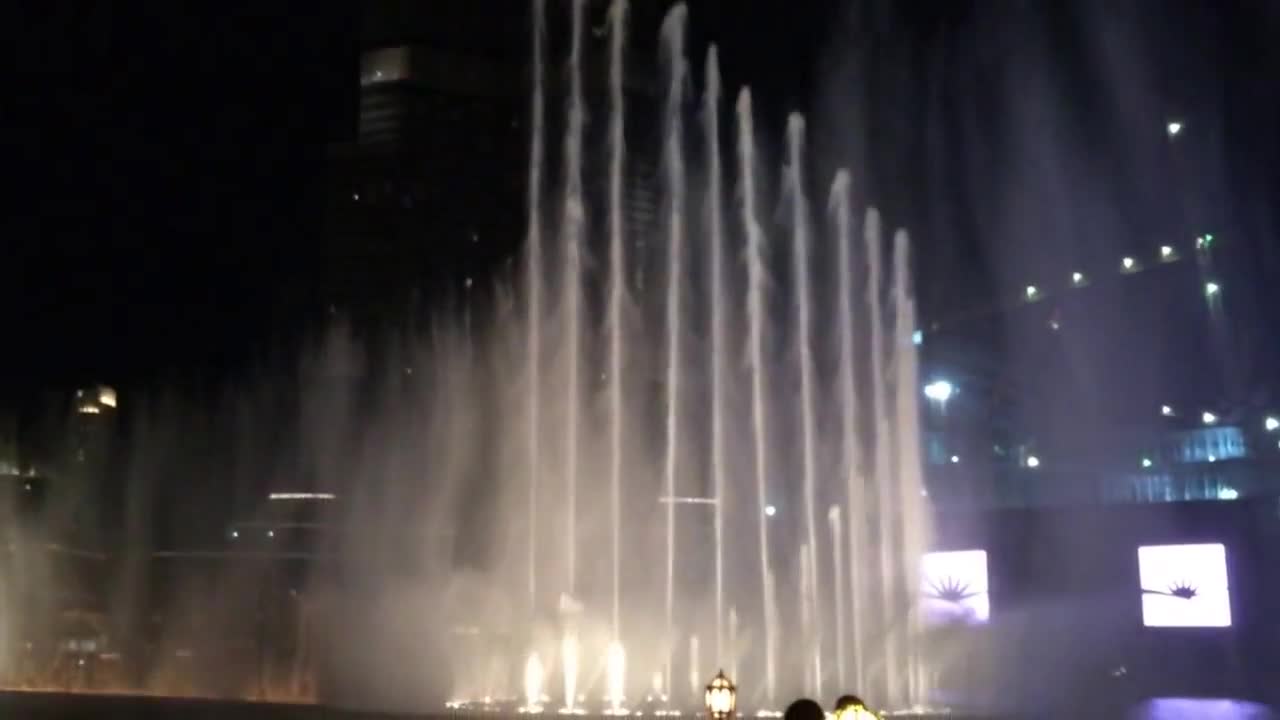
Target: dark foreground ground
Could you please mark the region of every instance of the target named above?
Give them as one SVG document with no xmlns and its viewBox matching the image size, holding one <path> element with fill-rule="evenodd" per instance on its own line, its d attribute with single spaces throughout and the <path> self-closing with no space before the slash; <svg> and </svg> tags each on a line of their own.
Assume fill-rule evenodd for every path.
<svg viewBox="0 0 1280 720">
<path fill-rule="evenodd" d="M 418 715 L 395 715 L 313 706 L 109 695 L 66 694 L 23 692 L 0 692 L 0 718 L 19 720 L 85 720 L 101 718 L 127 718 L 145 720 L 407 720 L 414 718 L 437 720 L 460 720 L 464 718 L 493 718 L 497 720 L 510 720 L 499 716 L 438 713 Z M 1018 717 L 1033 720 L 1050 720 L 1054 718 L 1103 720 L 1280 720 L 1280 714 L 1264 706 L 1232 700 L 1198 700 L 1165 698 L 1143 702 L 1130 708 L 1109 710 L 1092 707 L 1085 700 L 1075 712 L 1029 714 Z M 947 715 L 954 720 L 987 720 L 970 715 Z"/>
</svg>

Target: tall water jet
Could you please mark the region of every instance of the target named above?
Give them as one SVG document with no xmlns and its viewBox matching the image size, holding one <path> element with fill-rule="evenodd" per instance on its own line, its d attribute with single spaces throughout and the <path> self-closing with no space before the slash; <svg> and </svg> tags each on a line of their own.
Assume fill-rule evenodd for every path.
<svg viewBox="0 0 1280 720">
<path fill-rule="evenodd" d="M 580 647 L 575 629 L 567 628 L 562 636 L 561 647 L 561 662 L 563 686 L 563 702 L 562 713 L 575 713 L 577 709 L 577 684 L 580 668 Z"/>
<path fill-rule="evenodd" d="M 610 69 L 609 182 L 609 219 L 610 253 L 608 322 L 609 344 L 609 470 L 612 543 L 612 630 L 615 641 L 620 640 L 621 628 L 620 607 L 621 529 L 621 493 L 623 418 L 622 367 L 624 330 L 622 318 L 626 284 L 624 249 L 623 202 L 623 188 L 625 149 L 624 132 L 625 106 L 623 87 L 627 11 L 627 0 L 614 0 L 610 10 L 611 30 Z"/>
<path fill-rule="evenodd" d="M 533 75 L 531 109 L 531 127 L 528 190 L 527 266 L 526 289 L 528 300 L 526 360 L 528 364 L 528 411 L 528 454 L 529 472 L 527 493 L 528 533 L 528 586 L 530 609 L 536 608 L 537 598 L 537 542 L 538 492 L 541 459 L 539 441 L 541 369 L 540 365 L 543 276 L 541 198 L 545 114 L 544 73 L 545 0 L 534 0 L 532 31 Z"/>
<path fill-rule="evenodd" d="M 689 639 L 689 659 L 688 678 L 691 697 L 697 698 L 700 690 L 703 677 L 701 673 L 700 642 L 697 634 L 692 634 Z"/>
<path fill-rule="evenodd" d="M 906 598 L 919 598 L 920 561 L 928 542 L 929 523 L 924 497 L 923 470 L 921 466 L 919 404 L 915 391 L 918 386 L 918 354 L 912 338 L 915 326 L 915 302 L 910 288 L 909 239 L 904 231 L 899 230 L 894 237 L 893 275 L 895 314 L 894 366 L 896 395 L 895 428 L 900 519 L 901 573 Z M 907 608 L 906 634 L 908 674 L 906 691 L 908 704 L 915 706 L 925 701 L 928 691 L 923 660 L 918 643 L 923 628 L 919 602 L 909 602 Z"/>
<path fill-rule="evenodd" d="M 583 237 L 585 218 L 582 179 L 582 155 L 585 115 L 581 70 L 584 16 L 586 0 L 573 0 L 572 36 L 570 59 L 570 94 L 565 149 L 565 181 L 564 214 L 562 227 L 565 263 L 564 286 L 564 304 L 567 317 L 566 368 L 567 398 L 565 474 L 566 492 L 565 525 L 567 591 L 572 597 L 576 592 L 577 563 L 576 552 L 576 500 L 579 457 L 578 453 L 581 334 L 582 269 Z"/>
<path fill-rule="evenodd" d="M 832 505 L 828 512 L 828 520 L 831 537 L 833 568 L 833 606 L 835 610 L 835 645 L 836 683 L 841 684 L 847 682 L 845 658 L 844 585 L 841 516 L 840 506 Z"/>
<path fill-rule="evenodd" d="M 728 611 L 728 664 L 731 678 L 739 677 L 738 668 L 739 655 L 738 642 L 738 617 L 736 607 L 731 606 Z"/>
<path fill-rule="evenodd" d="M 614 715 L 627 714 L 624 708 L 625 694 L 626 660 L 624 649 L 620 642 L 615 641 L 610 643 L 607 649 L 606 666 L 606 701 L 608 705 L 607 714 Z"/>
<path fill-rule="evenodd" d="M 714 604 L 716 623 L 715 649 L 717 660 L 723 663 L 724 653 L 723 623 L 724 619 L 724 552 L 723 548 L 726 495 L 724 444 L 724 370 L 723 363 L 725 322 L 724 249 L 722 206 L 722 166 L 720 152 L 719 108 L 721 91 L 717 49 L 713 44 L 708 50 L 705 72 L 704 111 L 708 175 L 707 224 L 711 247 L 711 343 L 711 467 L 714 498 Z"/>
<path fill-rule="evenodd" d="M 763 328 L 766 318 L 763 294 L 766 281 L 763 232 L 757 219 L 756 206 L 754 133 L 750 89 L 742 88 L 737 99 L 739 173 L 742 186 L 742 221 L 747 240 L 748 289 L 747 296 L 748 336 L 748 358 L 751 379 L 752 425 L 752 441 L 757 502 L 757 518 L 762 590 L 761 599 L 764 631 L 765 692 L 766 702 L 772 707 L 776 701 L 775 614 L 772 577 L 769 557 L 768 508 L 767 478 L 769 470 L 764 348 Z"/>
<path fill-rule="evenodd" d="M 888 381 L 883 366 L 885 357 L 884 322 L 881 295 L 881 277 L 882 273 L 880 220 L 877 210 L 867 209 L 864 228 L 865 249 L 869 268 L 866 295 L 869 308 L 871 341 L 870 354 L 873 415 L 877 438 L 889 438 L 890 426 L 887 416 L 885 385 Z M 880 627 L 888 629 L 896 625 L 894 614 L 895 602 L 892 579 L 894 575 L 893 551 L 895 546 L 892 524 L 893 500 L 892 480 L 888 466 L 889 452 L 884 443 L 878 443 L 873 452 L 873 484 L 876 496 L 876 521 L 879 564 L 877 568 L 881 583 Z M 895 702 L 900 702 L 902 695 L 899 683 L 899 662 L 892 632 L 886 632 L 884 636 L 883 659 L 885 696 Z"/>
<path fill-rule="evenodd" d="M 538 654 L 534 652 L 528 656 L 524 670 L 523 685 L 525 704 L 521 711 L 529 713 L 537 713 L 542 711 L 542 701 L 544 688 L 545 670 Z"/>
<path fill-rule="evenodd" d="M 681 304 L 685 190 L 682 111 L 685 83 L 685 53 L 684 48 L 687 7 L 682 3 L 673 6 L 665 18 L 661 29 L 663 56 L 668 77 L 665 123 L 664 155 L 668 196 L 668 254 L 666 312 L 667 350 L 664 478 L 667 540 L 665 610 L 666 636 L 674 638 L 675 513 L 676 481 L 679 436 L 681 359 Z"/>
<path fill-rule="evenodd" d="M 800 570 L 800 643 L 803 691 L 810 696 L 819 696 L 813 660 L 813 645 L 811 640 L 813 636 L 812 597 L 812 576 L 811 555 L 808 544 L 800 544 L 798 562 Z"/>
<path fill-rule="evenodd" d="M 853 276 L 851 186 L 851 173 L 843 169 L 838 171 L 832 184 L 830 204 L 837 236 L 837 279 L 839 331 L 839 382 L 841 417 L 841 469 L 845 482 L 848 531 L 848 560 L 850 634 L 853 645 L 853 687 L 865 688 L 864 626 L 862 616 L 863 524 L 857 519 L 865 516 L 865 481 L 860 472 L 859 434 L 858 419 L 860 404 L 856 376 L 854 349 Z M 837 623 L 844 613 L 844 604 L 837 604 Z M 849 679 L 841 670 L 839 680 L 846 683 Z M 838 632 L 837 637 L 842 638 L 845 633 Z M 843 663 L 843 653 L 838 658 Z"/>
<path fill-rule="evenodd" d="M 787 131 L 788 163 L 787 181 L 792 213 L 793 267 L 793 287 L 797 328 L 795 335 L 800 381 L 802 476 L 808 563 L 808 587 L 802 589 L 806 601 L 809 620 L 805 642 L 811 647 L 815 665 L 813 689 L 820 692 L 822 634 L 817 592 L 818 582 L 817 546 L 818 538 L 816 500 L 816 466 L 814 440 L 815 431 L 810 307 L 811 297 L 808 204 L 802 163 L 805 127 L 804 118 L 797 112 L 788 117 Z"/>
</svg>

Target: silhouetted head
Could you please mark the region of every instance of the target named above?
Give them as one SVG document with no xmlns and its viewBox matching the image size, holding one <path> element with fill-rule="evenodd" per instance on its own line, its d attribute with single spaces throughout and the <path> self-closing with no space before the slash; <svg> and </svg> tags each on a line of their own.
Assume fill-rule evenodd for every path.
<svg viewBox="0 0 1280 720">
<path fill-rule="evenodd" d="M 791 703 L 787 708 L 784 714 L 784 720 L 825 720 L 825 713 L 818 703 L 810 699 L 802 698 Z"/>
<path fill-rule="evenodd" d="M 836 701 L 834 708 L 834 713 L 837 720 L 855 720 L 858 718 L 865 717 L 868 709 L 865 703 L 858 696 L 847 694 L 839 697 Z"/>
<path fill-rule="evenodd" d="M 866 708 L 866 703 L 856 695 L 847 694 L 839 697 L 836 701 L 834 707 L 834 712 L 838 715 L 841 711 L 849 708 L 861 706 Z"/>
</svg>

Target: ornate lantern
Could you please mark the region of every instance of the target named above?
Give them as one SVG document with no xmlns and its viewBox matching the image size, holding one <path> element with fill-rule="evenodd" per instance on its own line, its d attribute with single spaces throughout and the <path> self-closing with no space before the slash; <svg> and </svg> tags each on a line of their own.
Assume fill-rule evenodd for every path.
<svg viewBox="0 0 1280 720">
<path fill-rule="evenodd" d="M 704 699 L 708 717 L 714 720 L 726 720 L 734 715 L 736 704 L 736 687 L 721 669 L 706 687 Z"/>
</svg>

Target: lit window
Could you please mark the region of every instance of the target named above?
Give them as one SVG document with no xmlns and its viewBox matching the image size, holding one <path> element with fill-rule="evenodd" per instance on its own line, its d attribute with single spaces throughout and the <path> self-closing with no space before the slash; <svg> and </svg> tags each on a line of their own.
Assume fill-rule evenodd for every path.
<svg viewBox="0 0 1280 720">
<path fill-rule="evenodd" d="M 361 58 L 361 85 L 369 85 L 402 80 L 408 78 L 410 69 L 409 50 L 406 46 L 375 50 L 364 54 Z"/>
</svg>

